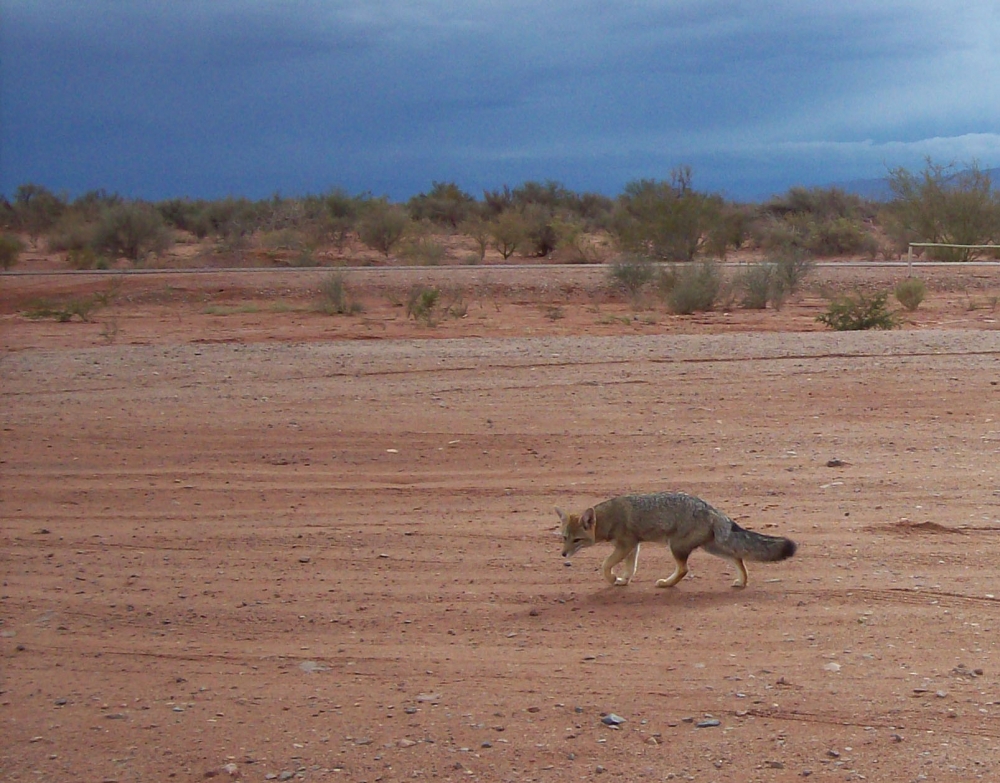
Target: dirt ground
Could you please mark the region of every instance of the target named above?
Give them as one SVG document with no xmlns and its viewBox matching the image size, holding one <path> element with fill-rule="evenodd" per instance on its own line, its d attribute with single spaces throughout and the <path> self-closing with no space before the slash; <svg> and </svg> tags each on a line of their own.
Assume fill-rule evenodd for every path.
<svg viewBox="0 0 1000 783">
<path fill-rule="evenodd" d="M 792 780 L 965 781 L 1000 777 L 1000 590 L 996 567 L 1000 526 L 1000 338 L 997 267 L 923 273 L 931 285 L 927 301 L 894 332 L 832 333 L 814 320 L 826 302 L 814 288 L 776 312 L 725 311 L 684 318 L 604 295 L 599 269 L 555 267 L 543 270 L 349 271 L 344 280 L 364 312 L 330 317 L 312 309 L 323 271 L 147 275 L 3 276 L 0 280 L 2 599 L 0 606 L 0 778 L 13 781 L 289 780 L 322 781 Z M 610 588 L 596 571 L 607 544 L 562 561 L 553 505 L 578 509 L 620 492 L 672 489 L 699 494 L 750 528 L 795 539 L 800 551 L 782 564 L 750 564 L 750 586 L 736 592 L 727 562 L 696 552 L 689 577 L 672 590 L 653 587 L 673 566 L 667 550 L 647 545 L 631 586 Z M 24 313 L 40 296 L 63 302 L 106 292 L 90 322 L 27 318 Z M 403 299 L 413 282 L 455 285 L 426 324 L 407 316 Z M 827 286 L 881 285 L 906 271 L 842 269 L 822 271 Z M 625 720 L 617 729 L 601 723 L 610 712 Z"/>
</svg>

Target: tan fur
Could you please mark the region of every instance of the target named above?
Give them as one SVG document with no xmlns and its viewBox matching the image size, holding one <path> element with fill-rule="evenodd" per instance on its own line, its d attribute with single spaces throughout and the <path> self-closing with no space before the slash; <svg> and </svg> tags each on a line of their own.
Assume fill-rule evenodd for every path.
<svg viewBox="0 0 1000 783">
<path fill-rule="evenodd" d="M 687 559 L 699 547 L 732 563 L 738 573 L 733 587 L 745 588 L 748 578 L 744 560 L 777 561 L 792 556 L 797 548 L 788 538 L 770 536 L 743 529 L 727 516 L 701 499 L 682 493 L 656 493 L 615 497 L 587 509 L 580 514 L 569 514 L 556 507 L 562 524 L 563 556 L 570 557 L 582 548 L 606 541 L 614 542 L 614 548 L 602 563 L 601 572 L 610 585 L 626 586 L 635 575 L 640 544 L 649 541 L 668 544 L 675 561 L 675 570 L 668 578 L 657 580 L 656 587 L 672 587 L 688 574 Z M 617 577 L 612 570 L 620 563 L 625 564 Z"/>
</svg>

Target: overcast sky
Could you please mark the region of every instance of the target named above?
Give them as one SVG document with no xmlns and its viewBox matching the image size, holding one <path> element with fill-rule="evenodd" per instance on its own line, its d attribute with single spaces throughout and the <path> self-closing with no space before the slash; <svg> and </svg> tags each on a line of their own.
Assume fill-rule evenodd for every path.
<svg viewBox="0 0 1000 783">
<path fill-rule="evenodd" d="M 99 188 L 141 198 L 299 195 L 341 188 L 404 199 L 440 181 L 453 181 L 473 194 L 530 180 L 557 180 L 573 190 L 619 194 L 626 183 L 639 178 L 667 179 L 676 165 L 691 165 L 696 188 L 743 199 L 764 197 L 791 187 L 884 176 L 889 166 L 919 170 L 928 155 L 938 163 L 1000 165 L 1000 2 L 992 0 L 448 0 L 0 0 L 0 192 L 10 195 L 19 183 L 34 182 L 73 195 Z"/>
</svg>

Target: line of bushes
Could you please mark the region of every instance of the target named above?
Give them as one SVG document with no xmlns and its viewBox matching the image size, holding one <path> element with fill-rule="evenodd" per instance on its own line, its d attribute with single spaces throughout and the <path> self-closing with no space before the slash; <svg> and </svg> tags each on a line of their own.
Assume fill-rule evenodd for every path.
<svg viewBox="0 0 1000 783">
<path fill-rule="evenodd" d="M 761 204 L 741 204 L 695 189 L 690 167 L 677 168 L 667 180 L 639 180 L 629 183 L 616 199 L 593 193 L 576 193 L 556 182 L 527 182 L 517 187 L 484 191 L 479 200 L 451 182 L 434 182 L 428 191 L 398 203 L 368 193 L 352 195 L 340 189 L 298 198 L 275 197 L 258 201 L 233 197 L 216 200 L 177 198 L 156 202 L 126 199 L 103 191 L 92 191 L 72 200 L 37 184 L 20 185 L 11 201 L 0 197 L 0 261 L 9 269 L 23 248 L 14 244 L 11 235 L 26 237 L 31 245 L 66 254 L 71 264 L 81 267 L 105 264 L 123 258 L 137 264 L 160 255 L 182 231 L 198 240 L 211 239 L 221 251 L 240 254 L 252 245 L 273 261 L 293 255 L 296 263 L 313 263 L 318 248 L 342 249 L 355 240 L 386 258 L 397 256 L 414 263 L 441 263 L 443 252 L 439 235 L 462 235 L 471 248 L 462 260 L 477 264 L 492 249 L 502 257 L 547 258 L 558 250 L 562 261 L 577 262 L 607 260 L 611 253 L 622 252 L 668 262 L 686 262 L 701 258 L 724 259 L 729 251 L 744 248 L 760 249 L 770 256 L 899 256 L 912 241 L 988 244 L 1000 241 L 1000 200 L 988 174 L 975 165 L 960 171 L 929 162 L 920 175 L 899 168 L 889 173 L 894 199 L 885 203 L 870 201 L 836 188 L 794 188 Z M 982 250 L 928 250 L 936 259 L 971 260 Z"/>
</svg>

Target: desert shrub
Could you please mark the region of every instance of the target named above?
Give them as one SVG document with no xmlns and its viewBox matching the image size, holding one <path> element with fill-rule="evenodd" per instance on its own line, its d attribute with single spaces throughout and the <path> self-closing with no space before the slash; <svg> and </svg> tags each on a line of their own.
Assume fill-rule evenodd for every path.
<svg viewBox="0 0 1000 783">
<path fill-rule="evenodd" d="M 465 220 L 459 227 L 459 231 L 468 236 L 475 242 L 478 253 L 478 260 L 468 262 L 471 263 L 478 263 L 483 261 L 491 240 L 490 224 L 480 216 L 476 215 Z"/>
<path fill-rule="evenodd" d="M 16 263 L 20 254 L 24 249 L 22 241 L 16 235 L 4 233 L 0 235 L 0 267 L 5 271 L 13 267 Z"/>
<path fill-rule="evenodd" d="M 433 266 L 440 265 L 445 256 L 446 249 L 443 244 L 427 237 L 418 237 L 402 244 L 399 253 L 408 263 L 418 265 Z"/>
<path fill-rule="evenodd" d="M 718 264 L 711 261 L 704 261 L 699 263 L 686 265 L 678 270 L 674 283 L 667 296 L 667 304 L 671 311 L 677 314 L 689 314 L 712 309 L 722 287 L 722 278 Z"/>
<path fill-rule="evenodd" d="M 489 229 L 494 248 L 500 253 L 504 260 L 508 259 L 513 253 L 527 241 L 528 227 L 523 215 L 515 210 L 506 210 L 490 221 Z"/>
<path fill-rule="evenodd" d="M 880 292 L 870 295 L 859 290 L 852 294 L 846 294 L 833 299 L 825 313 L 817 316 L 817 320 L 837 331 L 850 331 L 880 329 L 886 330 L 895 328 L 898 324 L 897 315 L 889 310 L 887 304 L 888 292 Z"/>
<path fill-rule="evenodd" d="M 783 299 L 784 288 L 778 276 L 776 266 L 771 263 L 761 263 L 752 265 L 739 275 L 735 283 L 741 294 L 741 304 L 744 308 L 761 310 L 766 308 L 769 302 L 774 303 L 777 310 Z"/>
<path fill-rule="evenodd" d="M 722 218 L 724 203 L 721 197 L 700 193 L 691 188 L 691 169 L 683 167 L 673 172 L 671 182 L 640 180 L 626 185 L 613 219 L 613 230 L 623 248 L 669 261 L 692 261 L 707 239 Z"/>
<path fill-rule="evenodd" d="M 556 219 L 552 210 L 546 206 L 532 203 L 524 207 L 523 214 L 525 225 L 525 251 L 536 257 L 543 258 L 548 256 L 558 246 L 559 236 Z"/>
<path fill-rule="evenodd" d="M 671 264 L 669 265 L 658 265 L 654 278 L 653 283 L 654 288 L 658 296 L 662 299 L 667 300 L 677 283 L 679 275 L 677 265 Z"/>
<path fill-rule="evenodd" d="M 15 221 L 21 230 L 29 234 L 33 243 L 53 226 L 66 210 L 66 199 L 55 194 L 44 186 L 30 183 L 19 185 L 15 192 L 13 207 Z"/>
<path fill-rule="evenodd" d="M 926 284 L 921 278 L 909 277 L 899 282 L 895 287 L 894 292 L 897 299 L 907 311 L 915 311 L 923 301 L 926 295 Z"/>
<path fill-rule="evenodd" d="M 188 232 L 201 239 L 212 233 L 218 233 L 219 227 L 228 221 L 220 217 L 227 206 L 231 206 L 236 203 L 230 199 L 223 202 L 207 202 L 203 200 L 194 200 L 187 198 L 175 198 L 159 202 L 155 205 L 167 225 L 176 229 Z"/>
<path fill-rule="evenodd" d="M 739 249 L 744 243 L 749 233 L 750 225 L 750 216 L 746 208 L 732 205 L 721 205 L 718 217 L 709 224 L 703 247 L 704 252 L 711 257 L 725 260 L 730 248 Z"/>
<path fill-rule="evenodd" d="M 91 312 L 100 304 L 96 297 L 87 297 L 83 298 L 76 298 L 60 302 L 55 302 L 45 299 L 37 300 L 29 304 L 24 316 L 33 319 L 53 319 L 61 323 L 66 323 L 77 317 L 84 322 L 91 322 Z"/>
<path fill-rule="evenodd" d="M 777 279 L 786 294 L 794 295 L 815 268 L 815 261 L 804 251 L 794 248 L 786 248 L 781 251 L 772 254 L 767 257 L 767 262 L 773 265 Z"/>
<path fill-rule="evenodd" d="M 861 197 L 835 187 L 826 188 L 816 187 L 810 188 L 795 186 L 782 196 L 775 196 L 762 206 L 762 211 L 780 217 L 790 214 L 809 214 L 820 220 L 831 220 L 839 218 L 853 218 L 869 216 L 872 210 Z"/>
<path fill-rule="evenodd" d="M 301 233 L 292 229 L 286 228 L 283 229 L 264 232 L 259 236 L 260 245 L 267 251 L 296 251 L 301 249 L 304 245 L 304 240 Z"/>
<path fill-rule="evenodd" d="M 122 256 L 136 263 L 147 254 L 162 252 L 170 243 L 169 232 L 160 213 L 151 205 L 139 202 L 127 202 L 111 207 L 104 211 L 95 229 L 93 243 L 95 249 L 116 257 Z"/>
<path fill-rule="evenodd" d="M 441 291 L 437 288 L 423 286 L 418 284 L 411 288 L 408 297 L 406 307 L 407 317 L 412 317 L 418 321 L 422 321 L 432 327 L 435 323 L 435 312 L 441 296 Z"/>
<path fill-rule="evenodd" d="M 600 253 L 591 236 L 587 233 L 585 223 L 579 218 L 568 216 L 554 222 L 554 227 L 558 236 L 558 248 L 567 252 L 567 260 L 571 263 L 597 263 L 600 259 Z"/>
<path fill-rule="evenodd" d="M 418 221 L 425 220 L 454 229 L 471 216 L 476 206 L 474 198 L 460 189 L 455 183 L 433 182 L 430 193 L 422 193 L 411 198 L 407 204 L 411 219 Z"/>
<path fill-rule="evenodd" d="M 73 270 L 107 269 L 110 265 L 106 257 L 97 253 L 90 245 L 69 250 L 67 254 L 67 265 Z"/>
<path fill-rule="evenodd" d="M 657 269 L 648 257 L 631 254 L 626 254 L 614 261 L 608 269 L 608 276 L 611 286 L 633 300 L 637 298 L 645 287 L 654 279 Z"/>
<path fill-rule="evenodd" d="M 815 255 L 823 257 L 847 255 L 865 255 L 874 258 L 878 250 L 878 243 L 875 237 L 868 231 L 860 220 L 846 217 L 833 218 L 835 219 L 809 223 L 806 241 L 806 249 Z"/>
<path fill-rule="evenodd" d="M 367 246 L 382 253 L 385 257 L 389 256 L 391 251 L 403 238 L 409 225 L 409 219 L 404 209 L 396 205 L 392 205 L 382 200 L 371 202 L 364 210 L 358 225 L 359 238 Z"/>
<path fill-rule="evenodd" d="M 79 212 L 75 210 L 64 213 L 51 229 L 46 238 L 46 244 L 50 252 L 79 251 L 88 248 L 92 249 L 97 227 L 97 220 L 89 220 Z"/>
<path fill-rule="evenodd" d="M 359 302 L 352 300 L 349 296 L 343 274 L 335 273 L 325 276 L 320 284 L 319 293 L 319 298 L 316 309 L 320 312 L 329 315 L 345 314 L 352 315 L 361 311 L 362 307 Z"/>
<path fill-rule="evenodd" d="M 859 218 L 820 218 L 808 213 L 789 213 L 781 216 L 766 215 L 755 223 L 751 232 L 757 245 L 766 251 L 775 253 L 800 252 L 822 257 L 850 255 L 863 255 L 874 257 L 879 250 L 878 241 Z"/>
<path fill-rule="evenodd" d="M 899 249 L 905 249 L 909 242 L 927 242 L 975 245 L 992 243 L 1000 238 L 1000 194 L 995 190 L 989 171 L 983 171 L 974 163 L 961 172 L 954 172 L 953 167 L 934 164 L 929 158 L 921 175 L 914 175 L 902 167 L 890 171 L 889 182 L 894 198 L 885 211 L 886 230 Z M 983 250 L 967 248 L 928 248 L 926 252 L 930 258 L 948 261 L 966 261 L 980 257 Z"/>
</svg>

